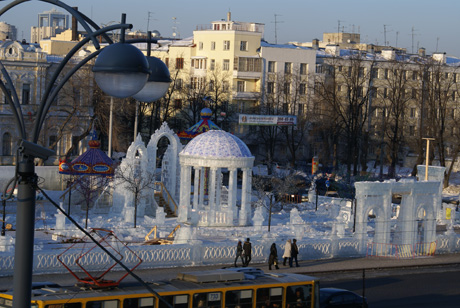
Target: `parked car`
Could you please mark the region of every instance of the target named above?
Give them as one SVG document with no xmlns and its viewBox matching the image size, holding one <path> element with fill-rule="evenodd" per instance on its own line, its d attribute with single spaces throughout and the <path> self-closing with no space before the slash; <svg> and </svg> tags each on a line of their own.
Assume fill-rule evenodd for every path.
<svg viewBox="0 0 460 308">
<path fill-rule="evenodd" d="M 335 288 L 321 288 L 319 294 L 320 292 L 320 308 L 339 308 L 368 308 L 367 299 L 351 291 L 343 289 Z"/>
</svg>

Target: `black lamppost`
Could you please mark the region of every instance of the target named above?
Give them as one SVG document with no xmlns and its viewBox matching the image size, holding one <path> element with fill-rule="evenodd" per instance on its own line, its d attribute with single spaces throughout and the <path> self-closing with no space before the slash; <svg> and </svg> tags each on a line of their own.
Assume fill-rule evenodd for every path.
<svg viewBox="0 0 460 308">
<path fill-rule="evenodd" d="M 15 251 L 14 279 L 13 284 L 13 308 L 29 308 L 31 304 L 31 297 L 32 285 L 35 212 L 35 202 L 37 183 L 34 160 L 38 158 L 45 160 L 56 153 L 37 144 L 40 132 L 52 103 L 60 90 L 73 74 L 92 59 L 98 56 L 93 69 L 96 81 L 101 89 L 108 94 L 115 97 L 126 98 L 140 91 L 144 86 L 151 72 L 148 62 L 143 54 L 135 47 L 124 42 L 124 33 L 127 28 L 132 29 L 132 25 L 124 23 L 126 18 L 123 13 L 121 24 L 108 26 L 101 29 L 89 18 L 75 9 L 58 0 L 37 0 L 44 2 L 49 2 L 66 10 L 81 24 L 87 33 L 87 37 L 76 44 L 61 62 L 47 84 L 45 92 L 38 107 L 32 132 L 29 136 L 26 130 L 24 118 L 16 91 L 9 75 L 2 63 L 0 61 L 0 71 L 8 87 L 0 78 L 0 88 L 3 92 L 10 107 L 20 134 L 18 148 L 16 173 L 12 182 L 14 187 L 18 184 Z M 55 87 L 54 86 L 59 76 L 68 62 L 76 53 L 81 48 L 91 40 L 97 50 L 89 55 L 74 66 L 62 77 Z M 114 44 L 106 32 L 121 29 L 121 43 Z M 17 0 L 10 3 L 0 10 L 0 16 L 12 8 L 29 0 Z M 110 45 L 101 49 L 98 39 L 101 35 Z"/>
</svg>

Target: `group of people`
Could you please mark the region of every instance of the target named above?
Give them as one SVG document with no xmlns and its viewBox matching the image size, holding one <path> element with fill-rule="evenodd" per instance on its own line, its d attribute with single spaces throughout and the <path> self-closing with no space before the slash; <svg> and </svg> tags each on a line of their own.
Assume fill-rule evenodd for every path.
<svg viewBox="0 0 460 308">
<path fill-rule="evenodd" d="M 293 267 L 294 260 L 295 262 L 296 267 L 299 267 L 298 261 L 298 257 L 299 251 L 297 244 L 297 240 L 295 239 L 292 240 L 292 244 L 290 239 L 288 239 L 285 246 L 284 251 L 282 258 L 283 258 L 283 266 L 287 266 L 286 265 L 287 260 L 289 265 L 291 267 Z M 269 270 L 271 270 L 272 265 L 275 265 L 275 269 L 279 269 L 278 262 L 278 255 L 276 245 L 274 242 L 271 246 L 270 250 L 269 263 Z"/>
<path fill-rule="evenodd" d="M 240 256 L 242 263 L 242 267 L 247 267 L 251 261 L 251 257 L 252 245 L 250 241 L 250 238 L 247 238 L 243 245 L 241 241 L 238 241 L 236 253 L 236 257 L 234 263 L 235 267 L 237 267 L 237 261 Z"/>
<path fill-rule="evenodd" d="M 295 266 L 299 267 L 298 261 L 298 257 L 299 251 L 297 244 L 297 240 L 293 239 L 291 244 L 291 239 L 287 239 L 283 255 L 283 266 L 286 266 L 286 262 L 288 261 L 289 266 L 292 267 L 295 260 Z M 251 260 L 251 254 L 252 246 L 249 238 L 247 238 L 243 245 L 241 241 L 238 241 L 236 252 L 236 257 L 234 262 L 234 266 L 237 267 L 237 262 L 238 258 L 241 258 L 242 266 L 247 267 Z M 271 271 L 273 264 L 276 269 L 279 269 L 278 262 L 278 255 L 277 248 L 275 243 L 273 243 L 270 248 L 270 253 L 268 261 L 269 269 Z"/>
</svg>

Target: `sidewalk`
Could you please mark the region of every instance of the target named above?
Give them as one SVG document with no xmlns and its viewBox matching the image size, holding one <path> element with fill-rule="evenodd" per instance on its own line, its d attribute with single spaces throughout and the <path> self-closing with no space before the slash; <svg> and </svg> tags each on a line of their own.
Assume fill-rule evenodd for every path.
<svg viewBox="0 0 460 308">
<path fill-rule="evenodd" d="M 284 272 L 289 272 L 315 275 L 316 274 L 321 273 L 347 271 L 355 271 L 364 269 L 369 270 L 397 268 L 437 266 L 444 265 L 460 265 L 460 253 L 458 254 L 441 254 L 433 256 L 421 257 L 410 259 L 384 258 L 372 257 L 333 259 L 315 260 L 299 261 L 300 267 L 295 267 L 291 268 L 287 266 L 280 265 L 280 269 Z M 255 264 L 252 266 L 259 267 L 268 273 L 268 265 L 260 264 Z"/>
</svg>

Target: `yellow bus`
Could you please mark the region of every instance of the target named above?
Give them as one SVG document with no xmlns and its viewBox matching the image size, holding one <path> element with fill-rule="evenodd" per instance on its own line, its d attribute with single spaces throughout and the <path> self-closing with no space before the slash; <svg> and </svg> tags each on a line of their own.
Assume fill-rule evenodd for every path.
<svg viewBox="0 0 460 308">
<path fill-rule="evenodd" d="M 33 287 L 31 307 L 36 308 L 175 308 L 199 308 L 203 307 L 218 308 L 319 308 L 319 284 L 318 279 L 305 275 L 275 272 L 265 273 L 261 270 L 256 268 L 235 268 L 193 272 L 179 273 L 176 278 L 169 280 L 162 280 L 147 282 L 151 288 L 161 296 L 161 300 L 137 282 L 122 282 L 118 287 L 104 288 L 91 288 L 85 285 L 77 285 L 66 287 L 50 284 L 43 284 L 43 287 Z M 11 308 L 13 299 L 11 291 L 0 293 L 0 308 Z"/>
</svg>

